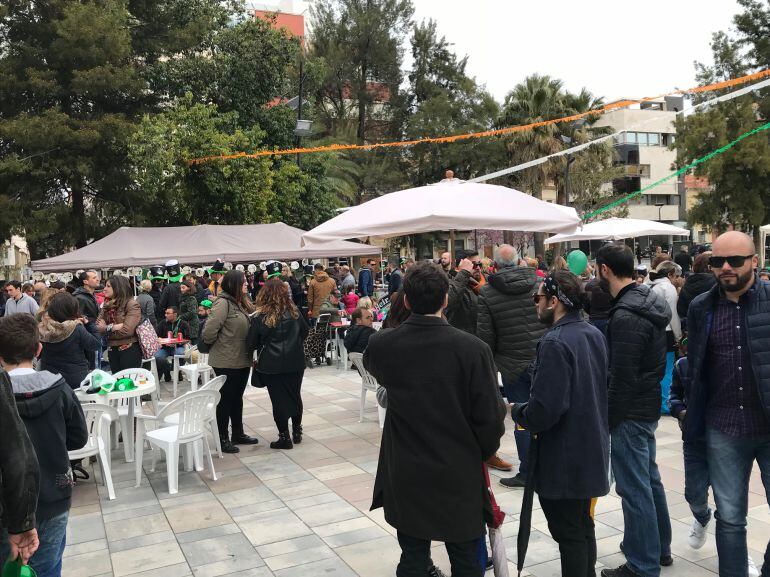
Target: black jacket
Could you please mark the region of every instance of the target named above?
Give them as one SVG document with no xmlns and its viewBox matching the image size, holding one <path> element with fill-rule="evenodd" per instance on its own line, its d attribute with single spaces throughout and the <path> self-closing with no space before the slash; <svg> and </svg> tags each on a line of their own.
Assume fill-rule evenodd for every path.
<svg viewBox="0 0 770 577">
<path fill-rule="evenodd" d="M 252 321 L 247 338 L 247 346 L 250 353 L 256 350 L 258 355 L 257 368 L 258 372 L 268 374 L 276 374 L 295 373 L 305 370 L 305 360 L 303 343 L 309 331 L 308 324 L 300 313 L 295 320 L 287 310 L 275 327 L 268 327 L 264 322 L 264 315 L 257 315 Z"/>
<path fill-rule="evenodd" d="M 11 380 L 18 410 L 34 447 L 40 467 L 40 489 L 37 507 L 37 520 L 46 520 L 65 512 L 69 509 L 74 481 L 67 452 L 82 448 L 88 440 L 88 432 L 82 408 L 73 391 L 60 375 L 43 371 L 20 375 L 12 375 Z"/>
<path fill-rule="evenodd" d="M 692 267 L 693 261 L 693 257 L 688 253 L 683 252 L 679 252 L 674 258 L 674 262 L 679 265 L 682 269 L 682 273 L 689 273 Z"/>
<path fill-rule="evenodd" d="M 683 436 L 685 440 L 701 439 L 705 431 L 705 422 L 708 397 L 708 367 L 706 359 L 714 308 L 719 297 L 720 286 L 714 286 L 711 290 L 697 297 L 691 304 L 688 314 L 688 352 L 690 383 L 687 399 L 687 411 L 683 424 Z M 770 344 L 770 282 L 761 281 L 755 277 L 755 284 L 748 292 L 748 307 L 744 307 L 747 342 L 751 357 L 751 366 L 764 412 L 770 419 Z"/>
<path fill-rule="evenodd" d="M 190 337 L 190 325 L 185 321 L 180 319 L 176 322 L 172 324 L 164 318 L 157 326 L 156 331 L 157 335 L 161 338 L 167 338 L 169 331 L 172 333 L 172 336 L 176 337 L 177 333 L 181 333 L 183 337 L 189 339 Z"/>
<path fill-rule="evenodd" d="M 402 286 L 403 280 L 403 272 L 399 269 L 395 269 L 390 273 L 388 283 L 388 297 L 398 292 Z"/>
<path fill-rule="evenodd" d="M 477 338 L 451 326 L 442 318 L 414 314 L 396 329 L 386 329 L 371 337 L 364 355 L 364 365 L 387 391 L 388 409 L 384 425 L 373 497 L 372 510 L 383 506 L 386 522 L 411 537 L 448 542 L 463 542 L 480 538 L 484 533 L 485 519 L 490 520 L 491 508 L 482 467 L 483 461 L 496 453 L 504 428 L 505 406 L 499 393 L 493 359 L 489 348 Z"/>
<path fill-rule="evenodd" d="M 158 310 L 156 310 L 156 314 L 159 320 L 164 320 L 165 312 L 168 308 L 173 306 L 179 309 L 181 302 L 181 286 L 179 282 L 170 282 L 163 290 L 160 299 Z"/>
<path fill-rule="evenodd" d="M 682 320 L 686 319 L 691 302 L 698 296 L 709 290 L 716 285 L 716 279 L 712 273 L 695 273 L 688 276 L 679 294 L 677 305 L 677 311 L 679 316 Z"/>
<path fill-rule="evenodd" d="M 99 306 L 94 295 L 83 287 L 79 287 L 73 292 L 73 296 L 77 299 L 81 315 L 85 316 L 88 320 L 90 325 L 95 322 L 99 315 Z"/>
<path fill-rule="evenodd" d="M 609 314 L 612 307 L 612 298 L 610 294 L 602 289 L 599 283 L 598 279 L 591 279 L 586 283 L 585 290 L 587 303 L 585 307 L 591 321 L 606 320 L 609 318 Z"/>
<path fill-rule="evenodd" d="M 372 327 L 361 325 L 354 325 L 347 330 L 344 340 L 344 345 L 348 353 L 363 353 L 367 347 L 369 339 L 376 331 Z"/>
<path fill-rule="evenodd" d="M 511 410 L 515 421 L 538 437 L 537 443 L 536 490 L 539 495 L 548 499 L 588 499 L 605 495 L 609 492 L 608 474 L 609 462 L 609 433 L 607 407 L 608 354 L 606 341 L 602 332 L 582 319 L 579 312 L 565 315 L 538 342 L 529 402 L 515 405 Z"/>
<path fill-rule="evenodd" d="M 687 409 L 687 398 L 689 393 L 690 383 L 689 363 L 686 356 L 677 360 L 673 368 L 669 400 L 669 409 L 672 416 L 678 419 L 681 412 Z"/>
<path fill-rule="evenodd" d="M 611 430 L 625 420 L 656 421 L 660 419 L 661 399 L 661 380 L 665 372 L 666 360 L 666 328 L 671 318 L 671 312 L 664 298 L 650 290 L 649 286 L 632 283 L 623 289 L 614 300 L 607 331 L 610 353 L 609 406 L 609 424 Z"/>
<path fill-rule="evenodd" d="M 537 342 L 547 329 L 538 319 L 532 296 L 539 282 L 534 268 L 524 267 L 504 267 L 497 273 L 489 276 L 487 284 L 480 291 L 478 302 L 477 336 L 487 343 L 492 350 L 497 368 L 506 382 L 513 383 L 528 366 L 534 357 Z"/>
<path fill-rule="evenodd" d="M 1 527 L 7 529 L 10 534 L 24 533 L 36 527 L 35 511 L 37 505 L 39 486 L 39 469 L 36 455 L 25 426 L 18 413 L 9 376 L 5 371 L 0 370 L 0 429 L 2 436 L 0 443 L 0 516 L 2 520 Z"/>
<path fill-rule="evenodd" d="M 455 277 L 449 279 L 449 288 L 448 303 L 445 313 L 448 323 L 454 327 L 474 335 L 477 333 L 478 302 L 478 297 L 472 287 L 476 281 L 472 277 L 469 271 L 460 270 Z"/>
<path fill-rule="evenodd" d="M 41 357 L 41 369 L 56 374 L 60 374 L 72 389 L 78 388 L 89 372 L 90 362 L 94 361 L 96 352 L 101 344 L 98 338 L 89 333 L 82 324 L 75 321 L 57 322 L 46 316 L 39 325 L 41 341 L 43 345 Z"/>
</svg>

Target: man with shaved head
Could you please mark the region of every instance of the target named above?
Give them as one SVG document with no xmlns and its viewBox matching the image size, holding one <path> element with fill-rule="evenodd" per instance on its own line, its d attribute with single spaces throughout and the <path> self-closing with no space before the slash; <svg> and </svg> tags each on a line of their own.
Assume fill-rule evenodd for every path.
<svg viewBox="0 0 770 577">
<path fill-rule="evenodd" d="M 539 281 L 534 268 L 517 266 L 519 257 L 514 247 L 504 244 L 499 247 L 496 255 L 497 273 L 489 276 L 487 283 L 480 291 L 478 302 L 477 336 L 489 345 L 494 355 L 497 370 L 501 373 L 505 394 L 509 403 L 529 401 L 531 379 L 528 368 L 535 356 L 535 346 L 547 328 L 538 319 L 537 311 L 533 303 L 533 295 L 537 290 Z M 515 476 L 500 480 L 505 487 L 524 488 L 530 437 L 529 431 L 517 430 L 514 432 L 519 460 L 519 470 Z M 501 460 L 489 465 L 502 470 L 509 468 L 509 464 Z"/>
<path fill-rule="evenodd" d="M 688 312 L 688 357 L 691 375 L 690 387 L 686 392 L 686 414 L 683 420 L 683 436 L 686 441 L 705 440 L 709 474 L 716 504 L 716 535 L 720 576 L 746 577 L 748 573 L 746 526 L 750 474 L 754 461 L 758 462 L 769 503 L 770 499 L 770 284 L 757 278 L 755 272 L 758 262 L 753 240 L 743 232 L 731 231 L 720 236 L 713 244 L 709 265 L 717 281 L 717 286 L 693 300 Z M 768 543 L 762 575 L 770 576 L 770 543 Z"/>
</svg>

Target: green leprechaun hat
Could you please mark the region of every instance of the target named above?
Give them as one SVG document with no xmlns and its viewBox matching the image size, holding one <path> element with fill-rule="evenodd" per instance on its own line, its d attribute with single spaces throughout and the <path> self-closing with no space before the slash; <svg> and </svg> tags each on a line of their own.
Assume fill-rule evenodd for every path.
<svg viewBox="0 0 770 577">
<path fill-rule="evenodd" d="M 175 283 L 179 282 L 183 276 L 178 260 L 173 259 L 166 262 L 165 267 L 166 272 L 168 276 L 168 281 Z"/>
</svg>

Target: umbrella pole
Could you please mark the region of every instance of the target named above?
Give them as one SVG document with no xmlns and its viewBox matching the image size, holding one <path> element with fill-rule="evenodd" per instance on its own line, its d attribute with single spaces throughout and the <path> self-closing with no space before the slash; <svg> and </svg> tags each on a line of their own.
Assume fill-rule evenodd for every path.
<svg viewBox="0 0 770 577">
<path fill-rule="evenodd" d="M 449 236 L 449 242 L 450 246 L 449 251 L 451 256 L 452 262 L 453 264 L 455 260 L 455 230 L 451 228 Z"/>
</svg>

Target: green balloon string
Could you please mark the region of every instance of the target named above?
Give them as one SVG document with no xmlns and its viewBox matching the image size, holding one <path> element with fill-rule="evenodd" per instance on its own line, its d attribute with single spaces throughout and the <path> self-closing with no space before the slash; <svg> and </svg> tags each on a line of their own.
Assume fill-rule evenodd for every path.
<svg viewBox="0 0 770 577">
<path fill-rule="evenodd" d="M 725 152 L 733 147 L 743 140 L 760 132 L 770 129 L 770 122 L 765 124 L 743 134 L 727 144 L 695 160 L 691 163 L 637 191 L 631 193 L 605 206 L 584 215 L 583 220 L 585 221 L 619 206 L 655 187 L 686 172 L 691 169 Z"/>
</svg>

